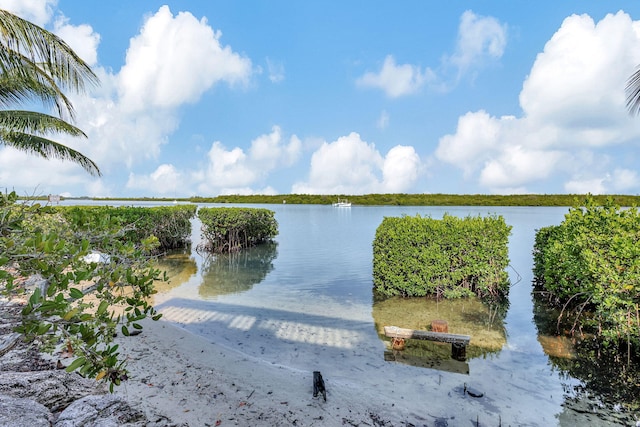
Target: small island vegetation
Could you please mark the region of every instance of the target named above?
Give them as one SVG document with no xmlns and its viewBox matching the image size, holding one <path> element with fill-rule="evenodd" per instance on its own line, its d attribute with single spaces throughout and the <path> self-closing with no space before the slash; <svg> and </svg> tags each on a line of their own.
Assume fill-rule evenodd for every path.
<svg viewBox="0 0 640 427">
<path fill-rule="evenodd" d="M 574 320 L 569 332 L 583 336 L 595 336 L 603 346 L 624 350 L 630 359 L 640 349 L 640 214 L 635 207 L 623 209 L 611 199 L 599 204 L 594 198 L 588 197 L 583 204 L 571 207 L 560 225 L 545 227 L 537 231 L 534 248 L 534 275 L 536 283 L 536 291 L 545 296 L 549 303 L 560 308 L 559 319 L 572 316 Z"/>
<path fill-rule="evenodd" d="M 373 245 L 373 278 L 375 291 L 386 296 L 453 298 L 474 296 L 491 301 L 503 301 L 508 296 L 509 286 L 508 274 L 505 270 L 509 264 L 507 243 L 511 228 L 500 216 L 458 218 L 447 214 L 440 220 L 419 216 L 386 217 L 377 229 Z"/>
<path fill-rule="evenodd" d="M 239 251 L 273 239 L 278 233 L 278 225 L 273 211 L 260 208 L 199 208 L 198 216 L 202 223 L 202 234 L 205 240 L 199 249 L 215 253 L 230 253 Z"/>
</svg>

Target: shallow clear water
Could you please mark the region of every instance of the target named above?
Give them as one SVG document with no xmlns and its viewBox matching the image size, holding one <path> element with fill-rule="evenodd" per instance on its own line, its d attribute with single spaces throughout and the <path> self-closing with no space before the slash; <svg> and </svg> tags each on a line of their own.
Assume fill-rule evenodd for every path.
<svg viewBox="0 0 640 427">
<path fill-rule="evenodd" d="M 156 306 L 164 315 L 164 319 L 263 362 L 281 365 L 300 371 L 320 370 L 328 383 L 351 383 L 376 392 L 414 422 L 431 425 L 437 420 L 446 420 L 449 425 L 534 425 L 538 426 L 609 425 L 635 425 L 636 414 L 629 413 L 595 395 L 580 392 L 582 382 L 562 369 L 544 351 L 533 314 L 532 285 L 532 251 L 536 229 L 562 222 L 568 208 L 524 207 L 366 207 L 337 208 L 321 205 L 251 205 L 273 210 L 280 227 L 275 244 L 232 256 L 206 257 L 194 252 L 164 260 L 174 279 L 156 298 Z M 372 244 L 376 230 L 385 216 L 419 215 L 441 218 L 445 212 L 457 216 L 499 214 L 513 227 L 509 245 L 511 287 L 509 310 L 500 325 L 503 331 L 498 350 L 470 352 L 466 365 L 426 364 L 428 368 L 385 360 L 386 342 L 380 337 L 378 320 L 388 323 L 390 314 L 374 304 L 372 292 Z M 474 398 L 464 393 L 465 385 L 483 393 L 483 398 Z M 194 219 L 193 248 L 199 241 L 199 221 Z M 421 354 L 432 350 L 421 348 L 414 351 Z"/>
</svg>

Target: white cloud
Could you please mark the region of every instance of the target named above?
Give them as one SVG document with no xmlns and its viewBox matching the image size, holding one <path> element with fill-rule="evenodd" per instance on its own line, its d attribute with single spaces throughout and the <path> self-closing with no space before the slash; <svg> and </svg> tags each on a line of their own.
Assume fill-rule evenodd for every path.
<svg viewBox="0 0 640 427">
<path fill-rule="evenodd" d="M 448 68 L 452 66 L 455 70 L 455 82 L 459 80 L 461 76 L 484 65 L 489 61 L 494 61 L 502 57 L 507 43 L 507 26 L 499 22 L 496 18 L 477 15 L 471 11 L 465 11 L 460 18 L 456 48 L 453 54 L 444 56 L 438 73 L 428 66 L 423 71 L 420 66 L 409 64 L 397 65 L 393 55 L 387 55 L 379 72 L 367 72 L 355 81 L 358 86 L 381 89 L 390 97 L 394 98 L 417 93 L 426 83 L 434 90 L 443 91 L 450 90 L 455 83 L 447 83 L 448 77 Z"/>
<path fill-rule="evenodd" d="M 459 118 L 456 134 L 446 135 L 441 138 L 435 154 L 440 160 L 454 164 L 464 170 L 467 174 L 476 169 L 479 163 L 489 160 L 498 147 L 502 120 L 492 117 L 483 110 L 474 113 L 470 112 Z"/>
<path fill-rule="evenodd" d="M 250 148 L 245 152 L 240 146 L 228 150 L 219 140 L 213 143 L 207 157 L 208 163 L 204 169 L 193 173 L 193 179 L 196 183 L 198 192 L 202 193 L 237 194 L 248 194 L 256 192 L 250 188 L 260 186 L 274 169 L 281 167 L 287 167 L 293 165 L 300 156 L 302 144 L 298 137 L 294 135 L 290 137 L 288 141 L 284 140 L 280 127 L 273 126 L 271 133 L 261 135 L 252 141 Z M 266 187 L 256 191 L 263 194 L 270 194 L 274 192 L 273 188 Z"/>
<path fill-rule="evenodd" d="M 606 193 L 606 189 L 603 178 L 596 178 L 592 179 L 588 179 L 584 180 L 575 179 L 565 182 L 564 188 L 567 193 L 574 194 L 585 194 L 589 193 L 594 195 Z"/>
<path fill-rule="evenodd" d="M 463 74 L 470 69 L 482 64 L 488 59 L 498 59 L 502 57 L 507 43 L 507 25 L 499 22 L 496 18 L 477 15 L 473 12 L 468 10 L 461 15 L 458 33 L 458 38 L 455 52 L 445 61 L 457 67 L 459 76 Z"/>
<path fill-rule="evenodd" d="M 381 187 L 385 193 L 400 193 L 409 189 L 411 185 L 417 181 L 421 167 L 420 159 L 413 147 L 399 145 L 392 148 L 387 154 L 385 158 L 382 170 L 383 178 Z"/>
<path fill-rule="evenodd" d="M 565 19 L 561 27 L 546 44 L 543 52 L 538 55 L 530 73 L 524 83 L 519 102 L 529 120 L 554 126 L 566 133 L 579 144 L 600 145 L 621 141 L 628 132 L 629 121 L 624 106 L 624 83 L 639 61 L 640 25 L 623 12 L 613 15 L 609 14 L 596 24 L 589 15 L 573 15 Z"/>
<path fill-rule="evenodd" d="M 537 150 L 515 145 L 505 146 L 499 156 L 489 161 L 484 165 L 479 178 L 480 184 L 493 190 L 498 191 L 503 188 L 508 188 L 523 185 L 535 181 L 544 179 L 549 177 L 563 156 L 562 152 Z"/>
<path fill-rule="evenodd" d="M 156 13 L 147 19 L 139 35 L 131 39 L 126 58 L 126 63 L 119 75 L 119 91 L 123 106 L 133 111 L 155 107 L 164 108 L 174 108 L 183 104 L 197 101 L 203 93 L 217 83 L 222 81 L 232 84 L 246 84 L 251 74 L 251 60 L 232 51 L 230 47 L 220 45 L 221 32 L 212 30 L 205 18 L 198 20 L 189 12 L 180 12 L 174 16 L 168 6 L 162 6 Z"/>
<path fill-rule="evenodd" d="M 397 146 L 391 149 L 385 158 L 376 150 L 375 146 L 362 140 L 359 134 L 353 132 L 347 136 L 343 136 L 330 143 L 324 142 L 312 156 L 308 182 L 297 182 L 292 189 L 292 193 L 313 194 L 358 194 L 388 192 L 400 192 L 410 187 L 416 180 L 419 174 L 420 164 L 419 158 L 412 147 Z"/>
<path fill-rule="evenodd" d="M 420 90 L 424 83 L 432 77 L 432 72 L 428 69 L 422 72 L 420 68 L 409 64 L 397 65 L 393 56 L 389 54 L 385 59 L 381 70 L 377 73 L 369 72 L 365 73 L 362 77 L 358 78 L 356 82 L 359 86 L 377 88 L 381 89 L 390 97 L 394 98 L 415 93 Z"/>
<path fill-rule="evenodd" d="M 220 44 L 221 34 L 209 27 L 205 19 L 197 20 L 189 13 L 183 12 L 174 16 L 167 7 L 162 7 L 147 19 L 139 34 L 131 38 L 124 65 L 117 75 L 95 64 L 93 68 L 100 78 L 100 85 L 87 95 L 70 95 L 76 111 L 76 125 L 88 134 L 88 140 L 61 136 L 54 139 L 79 151 L 93 160 L 105 175 L 116 177 L 121 169 L 130 169 L 139 163 L 157 159 L 170 136 L 179 126 L 179 106 L 196 100 L 216 83 L 242 86 L 251 76 L 251 61 Z M 106 186 L 101 179 L 91 177 L 79 167 L 68 162 L 46 161 L 26 156 L 16 160 L 11 150 L 0 150 L 0 163 L 6 160 L 4 171 L 11 179 L 1 179 L 0 184 L 7 185 L 18 182 L 26 188 L 49 187 L 53 185 L 83 187 L 83 195 L 109 195 L 113 189 Z M 57 21 L 53 23 L 54 29 L 84 59 L 90 63 L 97 62 L 97 48 L 101 37 L 88 25 L 74 25 L 59 12 Z M 154 176 L 130 174 L 129 188 L 147 188 L 162 191 L 164 178 L 169 170 L 161 166 Z M 54 12 L 43 14 L 57 2 L 22 2 L 18 5 L 24 10 L 30 10 L 33 16 L 42 16 L 48 24 Z M 33 170 L 23 166 L 31 163 L 41 165 Z M 295 152 L 282 154 L 290 159 L 295 158 Z M 116 187 L 118 194 L 123 190 Z"/>
<path fill-rule="evenodd" d="M 87 173 L 79 166 L 74 163 L 55 159 L 47 160 L 35 155 L 26 153 L 9 147 L 1 147 L 0 152 L 0 188 L 14 189 L 22 195 L 44 195 L 57 192 L 56 187 L 68 188 L 89 182 Z"/>
<path fill-rule="evenodd" d="M 60 37 L 86 62 L 91 66 L 97 64 L 97 48 L 100 41 L 100 36 L 94 32 L 91 26 L 86 24 L 77 26 L 70 25 L 67 18 L 63 14 L 58 14 L 52 32 Z M 0 8 L 15 14 L 39 26 L 44 27 L 51 23 L 58 1 L 56 0 L 0 0 Z"/>
<path fill-rule="evenodd" d="M 50 21 L 58 2 L 57 0 L 0 0 L 0 8 L 7 10 L 39 26 L 44 26 Z"/>
<path fill-rule="evenodd" d="M 283 63 L 273 60 L 269 58 L 266 58 L 267 65 L 267 69 L 269 74 L 269 78 L 272 83 L 279 83 L 283 81 L 285 77 L 285 69 Z"/>
<path fill-rule="evenodd" d="M 274 126 L 271 133 L 260 136 L 252 141 L 249 151 L 251 160 L 257 165 L 259 164 L 261 169 L 265 171 L 269 171 L 273 169 L 278 165 L 290 166 L 298 160 L 301 149 L 301 142 L 297 136 L 292 136 L 288 145 L 282 145 L 282 133 L 279 126 Z"/>
<path fill-rule="evenodd" d="M 147 176 L 142 176 L 130 173 L 126 187 L 130 189 L 144 190 L 143 194 L 149 194 L 149 193 L 165 195 L 176 195 L 178 190 L 182 191 L 185 185 L 182 178 L 182 174 L 172 165 L 168 164 L 161 164 L 154 172 Z"/>
<path fill-rule="evenodd" d="M 54 25 L 54 33 L 65 41 L 88 65 L 92 67 L 96 65 L 98 61 L 98 55 L 97 51 L 100 40 L 100 35 L 94 32 L 92 26 L 85 24 L 76 26 L 69 24 L 68 18 L 61 15 L 57 19 Z"/>
<path fill-rule="evenodd" d="M 376 126 L 380 129 L 385 129 L 388 127 L 390 119 L 388 112 L 385 110 L 383 110 L 380 115 L 377 121 Z"/>
<path fill-rule="evenodd" d="M 574 192 L 585 189 L 593 193 L 614 192 L 619 182 L 631 190 L 633 180 L 628 173 L 616 173 L 609 170 L 612 165 L 624 161 L 624 152 L 635 151 L 640 133 L 639 122 L 627 114 L 624 102 L 624 83 L 640 60 L 640 23 L 632 21 L 627 14 L 620 12 L 596 23 L 587 15 L 568 17 L 537 57 L 520 95 L 520 102 L 523 112 L 522 117 L 494 117 L 484 111 L 470 112 L 459 118 L 456 133 L 441 137 L 436 153 L 436 157 L 463 170 L 467 179 L 477 179 L 480 185 L 495 192 L 524 191 L 530 186 L 552 177 L 562 177 L 566 180 L 565 191 Z M 591 149 L 610 146 L 612 162 L 604 162 Z M 584 176 L 587 169 L 590 176 Z"/>
<path fill-rule="evenodd" d="M 640 188 L 640 179 L 638 175 L 637 171 L 626 169 L 618 169 L 620 168 L 614 170 L 612 175 L 610 179 L 611 181 L 611 186 L 614 191 L 619 192 L 625 193 L 630 192 L 637 193 Z"/>
</svg>

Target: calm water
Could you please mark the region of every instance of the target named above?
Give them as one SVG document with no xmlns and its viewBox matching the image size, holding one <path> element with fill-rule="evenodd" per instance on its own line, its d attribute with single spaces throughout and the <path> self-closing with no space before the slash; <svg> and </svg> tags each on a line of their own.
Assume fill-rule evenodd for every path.
<svg viewBox="0 0 640 427">
<path fill-rule="evenodd" d="M 320 205 L 251 205 L 273 210 L 280 227 L 274 244 L 231 257 L 204 257 L 195 252 L 166 258 L 163 264 L 174 278 L 157 297 L 156 305 L 168 320 L 209 339 L 264 362 L 281 365 L 301 371 L 321 370 L 327 383 L 351 383 L 376 392 L 418 425 L 431 425 L 438 420 L 446 420 L 448 426 L 479 424 L 484 426 L 513 425 L 549 426 L 600 425 L 635 425 L 636 414 L 627 413 L 613 402 L 601 401 L 598 396 L 581 392 L 582 382 L 561 369 L 545 351 L 534 320 L 532 294 L 532 250 L 536 229 L 562 222 L 566 208 L 494 207 L 364 207 L 338 208 Z M 385 216 L 419 215 L 440 218 L 445 212 L 456 216 L 500 214 L 513 227 L 509 245 L 511 289 L 509 309 L 502 322 L 503 340 L 497 350 L 470 355 L 462 370 L 443 365 L 438 370 L 385 360 L 386 343 L 378 334 L 379 306 L 374 306 L 372 291 L 372 244 L 376 230 Z M 465 385 L 483 393 L 481 398 L 470 397 L 463 392 Z M 194 249 L 199 240 L 199 222 L 194 219 Z M 393 309 L 383 315 L 385 324 L 393 319 Z M 398 309 L 398 321 L 406 316 L 408 309 Z"/>
</svg>

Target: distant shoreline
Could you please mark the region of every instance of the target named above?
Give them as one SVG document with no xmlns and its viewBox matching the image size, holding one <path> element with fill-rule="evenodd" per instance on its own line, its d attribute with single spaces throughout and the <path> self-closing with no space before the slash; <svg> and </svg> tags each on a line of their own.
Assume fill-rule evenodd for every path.
<svg viewBox="0 0 640 427">
<path fill-rule="evenodd" d="M 146 197 L 137 197 L 133 198 L 123 197 L 100 198 L 80 197 L 61 197 L 61 200 L 81 200 L 104 201 L 118 200 L 131 201 L 150 201 L 192 203 L 235 203 L 258 204 L 325 204 L 330 205 L 340 199 L 346 199 L 354 205 L 369 206 L 526 206 L 532 207 L 539 206 L 548 206 L 567 207 L 582 204 L 587 197 L 591 197 L 597 202 L 603 202 L 610 198 L 617 204 L 621 206 L 640 206 L 640 195 L 599 195 L 577 194 L 527 194 L 505 195 L 459 194 L 378 194 L 356 195 L 324 195 L 284 194 L 282 195 L 223 195 L 212 197 L 203 197 L 199 196 L 178 198 Z M 37 198 L 47 200 L 47 197 Z"/>
</svg>

